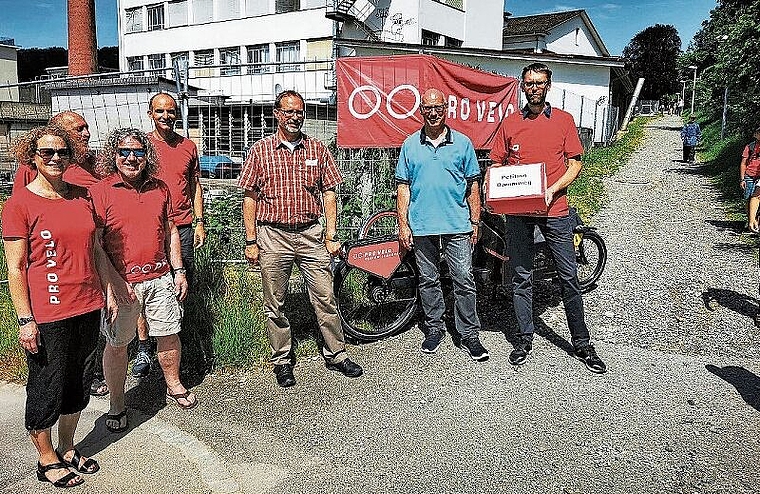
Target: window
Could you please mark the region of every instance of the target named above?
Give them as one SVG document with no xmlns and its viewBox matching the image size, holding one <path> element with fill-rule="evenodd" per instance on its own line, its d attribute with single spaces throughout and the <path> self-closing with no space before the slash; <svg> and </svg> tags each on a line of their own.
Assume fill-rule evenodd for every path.
<svg viewBox="0 0 760 494">
<path fill-rule="evenodd" d="M 170 54 L 171 62 L 171 66 L 173 70 L 176 61 L 180 71 L 184 71 L 189 62 L 189 52 L 176 52 Z"/>
<path fill-rule="evenodd" d="M 433 46 L 438 46 L 440 42 L 441 35 L 432 31 L 428 31 L 423 29 L 421 33 L 422 37 L 421 42 L 422 45 Z"/>
<path fill-rule="evenodd" d="M 205 23 L 213 21 L 213 0 L 192 0 L 193 12 L 193 23 L 197 24 L 201 23 Z"/>
<path fill-rule="evenodd" d="M 166 62 L 164 54 L 152 54 L 148 56 L 148 69 L 161 69 L 166 67 Z"/>
<path fill-rule="evenodd" d="M 136 7 L 138 8 L 126 9 L 125 12 L 125 19 L 126 33 L 139 32 L 143 30 L 142 15 L 142 7 Z"/>
<path fill-rule="evenodd" d="M 194 64 L 197 66 L 208 66 L 214 64 L 214 55 L 213 50 L 196 50 L 194 53 Z"/>
<path fill-rule="evenodd" d="M 248 63 L 269 63 L 270 59 L 269 44 L 263 44 L 261 45 L 253 45 L 247 47 Z M 270 67 L 267 65 L 248 66 L 248 73 L 253 74 L 266 73 L 270 71 Z"/>
<path fill-rule="evenodd" d="M 187 0 L 176 0 L 168 3 L 168 27 L 183 26 L 188 25 L 188 9 Z"/>
<path fill-rule="evenodd" d="M 298 71 L 301 67 L 297 64 L 284 64 L 287 62 L 296 62 L 300 60 L 300 42 L 296 41 L 292 42 L 276 43 L 276 61 L 281 63 L 278 67 L 278 72 Z"/>
<path fill-rule="evenodd" d="M 237 47 L 232 47 L 228 48 L 219 48 L 220 61 L 220 65 L 227 65 L 230 67 L 222 67 L 220 70 L 220 75 L 238 75 L 241 73 L 240 68 L 240 49 Z"/>
<path fill-rule="evenodd" d="M 240 0 L 217 0 L 217 20 L 225 20 L 236 19 L 240 18 Z"/>
<path fill-rule="evenodd" d="M 460 10 L 464 10 L 463 5 L 463 0 L 434 0 L 440 3 L 441 3 L 453 8 Z"/>
<path fill-rule="evenodd" d="M 300 10 L 300 0 L 276 0 L 275 5 L 275 13 L 279 13 L 292 12 Z"/>
<path fill-rule="evenodd" d="M 164 28 L 164 11 L 163 4 L 147 6 L 147 30 L 150 31 L 156 30 L 160 30 Z"/>
<path fill-rule="evenodd" d="M 445 36 L 444 39 L 444 46 L 449 47 L 461 47 L 463 43 L 463 41 L 458 39 L 447 36 Z"/>
<path fill-rule="evenodd" d="M 127 71 L 138 71 L 144 69 L 144 64 L 142 56 L 136 56 L 132 57 L 127 57 Z"/>
</svg>

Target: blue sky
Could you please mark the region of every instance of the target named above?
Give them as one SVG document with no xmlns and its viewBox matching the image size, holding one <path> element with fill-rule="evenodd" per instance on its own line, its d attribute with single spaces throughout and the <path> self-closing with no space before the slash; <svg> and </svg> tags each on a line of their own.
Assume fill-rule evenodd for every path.
<svg viewBox="0 0 760 494">
<path fill-rule="evenodd" d="M 682 40 L 682 49 L 686 49 L 692 37 L 700 28 L 701 22 L 709 17 L 710 10 L 716 6 L 716 0 L 646 0 L 639 2 L 627 0 L 576 0 L 563 2 L 536 0 L 507 0 L 505 9 L 518 16 L 567 10 L 585 9 L 612 55 L 619 55 L 633 36 L 647 27 L 658 23 L 675 25 Z M 0 35 L 16 39 L 16 44 L 25 47 L 67 46 L 66 25 L 66 0 L 0 0 Z M 116 0 L 96 0 L 96 6 L 99 46 L 117 45 Z"/>
</svg>

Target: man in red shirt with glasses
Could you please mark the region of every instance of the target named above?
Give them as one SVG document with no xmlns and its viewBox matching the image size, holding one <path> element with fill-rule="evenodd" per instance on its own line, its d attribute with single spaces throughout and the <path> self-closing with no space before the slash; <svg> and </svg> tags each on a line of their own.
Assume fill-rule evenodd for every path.
<svg viewBox="0 0 760 494">
<path fill-rule="evenodd" d="M 581 158 L 583 150 L 572 115 L 562 110 L 550 106 L 545 100 L 551 85 L 552 72 L 544 63 L 534 63 L 523 68 L 521 86 L 527 100 L 525 108 L 506 117 L 494 141 L 490 157 L 494 166 L 507 166 L 520 164 L 545 163 L 547 187 L 544 198 L 549 211 L 544 215 L 525 216 L 507 215 L 508 249 L 513 289 L 513 301 L 518 323 L 515 346 L 509 357 L 510 364 L 523 365 L 532 349 L 534 329 L 532 302 L 532 279 L 534 248 L 534 230 L 536 226 L 541 230 L 555 258 L 560 281 L 563 301 L 573 346 L 572 355 L 583 362 L 589 371 L 600 374 L 607 372 L 606 366 L 596 353 L 585 321 L 582 297 L 578 280 L 573 239 L 575 222 L 569 211 L 565 189 L 578 177 L 582 167 Z"/>
<path fill-rule="evenodd" d="M 246 236 L 245 258 L 252 264 L 260 264 L 264 297 L 263 307 L 277 383 L 282 387 L 294 386 L 295 382 L 293 373 L 292 338 L 290 324 L 282 309 L 293 264 L 303 273 L 324 342 L 322 352 L 328 369 L 337 371 L 348 377 L 360 377 L 364 370 L 347 357 L 344 336 L 332 286 L 333 279 L 330 267 L 330 257 L 338 253 L 341 244 L 337 241 L 337 202 L 335 187 L 343 180 L 332 156 L 323 143 L 300 132 L 304 122 L 304 99 L 297 91 L 286 90 L 276 97 L 273 113 L 279 124 L 276 133 L 255 143 L 244 164 L 239 182 L 244 191 L 243 213 Z M 318 221 L 324 213 L 325 228 Z"/>
</svg>

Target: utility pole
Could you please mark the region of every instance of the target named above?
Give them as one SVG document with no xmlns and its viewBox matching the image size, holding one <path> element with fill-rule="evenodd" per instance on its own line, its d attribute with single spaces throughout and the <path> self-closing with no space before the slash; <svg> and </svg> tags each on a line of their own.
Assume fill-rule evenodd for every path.
<svg viewBox="0 0 760 494">
<path fill-rule="evenodd" d="M 695 102 L 696 87 L 697 75 L 697 66 L 693 65 L 692 65 L 687 68 L 695 70 L 694 71 L 693 86 L 691 104 L 691 114 L 695 113 L 694 112 Z"/>
</svg>

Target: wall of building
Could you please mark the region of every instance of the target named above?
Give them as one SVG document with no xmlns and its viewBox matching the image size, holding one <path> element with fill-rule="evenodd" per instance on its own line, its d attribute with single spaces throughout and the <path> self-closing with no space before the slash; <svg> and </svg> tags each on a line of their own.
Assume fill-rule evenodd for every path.
<svg viewBox="0 0 760 494">
<path fill-rule="evenodd" d="M 0 45 L 0 85 L 5 84 L 15 84 L 18 82 L 17 61 L 17 48 L 13 46 Z M 19 93 L 17 87 L 8 87 L 4 88 L 0 88 L 0 101 L 19 101 Z"/>
<path fill-rule="evenodd" d="M 592 34 L 579 16 L 563 24 L 560 29 L 555 28 L 546 38 L 546 46 L 548 50 L 556 53 L 581 55 L 590 56 L 603 56 L 602 52 L 593 40 Z"/>
</svg>

